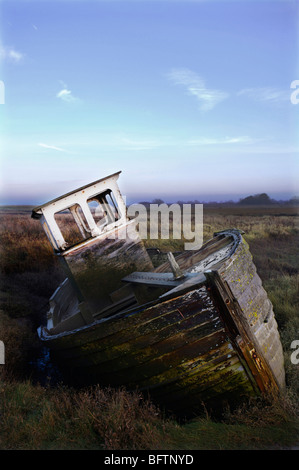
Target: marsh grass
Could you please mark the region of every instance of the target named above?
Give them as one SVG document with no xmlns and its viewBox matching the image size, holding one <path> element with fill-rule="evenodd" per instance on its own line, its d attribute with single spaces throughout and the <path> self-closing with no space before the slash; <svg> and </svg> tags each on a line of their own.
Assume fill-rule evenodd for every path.
<svg viewBox="0 0 299 470">
<path fill-rule="evenodd" d="M 0 386 L 0 407 L 1 415 L 0 448 L 12 449 L 142 449 L 159 448 L 163 433 L 168 424 L 162 420 L 158 409 L 138 393 L 129 393 L 121 389 L 102 389 L 98 387 L 84 390 L 74 390 L 68 387 L 45 388 L 38 385 L 33 386 L 29 381 L 19 383 L 7 382 Z"/>
<path fill-rule="evenodd" d="M 102 389 L 98 387 L 74 390 L 62 385 L 48 387 L 33 383 L 26 367 L 31 353 L 37 346 L 36 328 L 44 320 L 48 299 L 65 276 L 39 223 L 31 219 L 29 209 L 16 208 L 12 211 L 5 210 L 0 213 L 1 288 L 0 297 L 0 338 L 6 345 L 6 364 L 0 367 L 0 449 L 227 449 L 257 449 L 289 447 L 299 442 L 299 414 L 298 407 L 299 385 L 299 368 L 290 362 L 290 344 L 295 339 L 299 339 L 299 249 L 298 217 L 295 208 L 279 207 L 259 208 L 209 206 L 204 209 L 204 240 L 211 238 L 214 232 L 234 227 L 244 231 L 259 274 L 273 304 L 284 350 L 287 381 L 287 393 L 277 401 L 269 402 L 254 400 L 235 410 L 226 409 L 221 420 L 216 421 L 207 416 L 200 416 L 186 423 L 178 423 L 175 419 L 167 418 L 149 401 L 137 393 L 129 393 L 122 389 Z M 163 251 L 182 251 L 185 240 L 174 240 L 171 236 L 169 240 L 144 240 L 147 247 L 157 247 Z"/>
<path fill-rule="evenodd" d="M 130 393 L 122 389 L 102 389 L 98 387 L 82 390 L 74 390 L 68 387 L 45 388 L 38 385 L 33 386 L 29 381 L 17 382 L 6 381 L 0 384 L 0 410 L 1 416 L 0 449 L 34 449 L 38 450 L 53 449 L 57 450 L 94 449 L 117 450 L 121 449 L 140 450 L 167 450 L 255 449 L 274 448 L 278 445 L 286 447 L 295 442 L 298 434 L 298 423 L 283 412 L 281 407 L 276 408 L 270 404 L 252 404 L 250 409 L 247 407 L 234 414 L 229 413 L 224 420 L 216 422 L 208 416 L 196 418 L 184 424 L 179 424 L 173 419 L 163 417 L 160 411 L 149 401 L 136 392 Z"/>
</svg>

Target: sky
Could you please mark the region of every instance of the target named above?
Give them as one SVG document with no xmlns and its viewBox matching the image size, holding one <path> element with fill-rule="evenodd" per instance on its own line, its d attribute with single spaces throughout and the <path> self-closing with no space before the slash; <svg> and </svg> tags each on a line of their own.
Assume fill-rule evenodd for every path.
<svg viewBox="0 0 299 470">
<path fill-rule="evenodd" d="M 299 151 L 298 132 L 299 98 L 298 38 L 299 5 L 298 1 L 244 0 L 227 1 L 199 0 L 131 0 L 51 0 L 1 0 L 0 5 L 0 136 L 0 204 L 41 204 L 55 197 L 121 170 L 119 186 L 129 203 L 160 198 L 168 202 L 180 200 L 219 201 L 236 200 L 249 195 L 265 192 L 275 199 L 287 199 L 299 194 Z"/>
</svg>

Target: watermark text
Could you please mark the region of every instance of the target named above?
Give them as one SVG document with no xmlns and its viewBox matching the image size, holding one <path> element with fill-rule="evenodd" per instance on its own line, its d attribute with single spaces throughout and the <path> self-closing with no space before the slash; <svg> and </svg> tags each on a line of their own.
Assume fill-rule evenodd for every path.
<svg viewBox="0 0 299 470">
<path fill-rule="evenodd" d="M 135 240 L 138 238 L 155 240 L 159 239 L 166 240 L 172 239 L 177 240 L 184 240 L 184 246 L 185 250 L 195 250 L 200 249 L 203 243 L 203 204 L 184 204 L 174 203 L 169 205 L 165 203 L 157 204 L 153 203 L 146 205 L 140 203 L 127 206 L 127 215 L 133 224 L 127 226 L 126 231 L 112 232 L 110 238 L 114 238 Z M 111 208 L 102 205 L 99 210 L 111 215 Z"/>
<path fill-rule="evenodd" d="M 294 89 L 296 90 L 292 92 L 290 98 L 292 104 L 298 104 L 299 102 L 299 80 L 293 80 L 291 83 L 290 88 Z"/>
<path fill-rule="evenodd" d="M 290 347 L 292 348 L 290 349 L 294 349 L 294 350 L 291 355 L 291 363 L 294 365 L 298 365 L 299 363 L 299 340 L 293 340 Z"/>
<path fill-rule="evenodd" d="M 5 347 L 3 341 L 0 341 L 0 365 L 6 364 L 5 363 Z"/>
</svg>

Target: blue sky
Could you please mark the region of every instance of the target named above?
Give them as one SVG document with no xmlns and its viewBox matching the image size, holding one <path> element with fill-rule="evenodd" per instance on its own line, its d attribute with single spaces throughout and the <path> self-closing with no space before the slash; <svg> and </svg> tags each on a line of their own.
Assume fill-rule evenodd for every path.
<svg viewBox="0 0 299 470">
<path fill-rule="evenodd" d="M 284 199 L 299 194 L 298 165 L 299 142 L 297 137 L 299 105 L 291 103 L 291 82 L 299 80 L 298 59 L 298 1 L 187 1 L 172 0 L 140 1 L 69 0 L 51 1 L 3 0 L 0 4 L 1 23 L 0 50 L 1 65 L 0 77 L 5 87 L 5 103 L 0 105 L 1 127 L 1 175 L 0 204 L 38 204 L 114 172 L 122 170 L 119 182 L 122 191 L 130 202 L 159 197 L 167 201 L 197 199 L 201 201 L 237 199 L 250 194 L 266 192 L 272 197 Z"/>
</svg>

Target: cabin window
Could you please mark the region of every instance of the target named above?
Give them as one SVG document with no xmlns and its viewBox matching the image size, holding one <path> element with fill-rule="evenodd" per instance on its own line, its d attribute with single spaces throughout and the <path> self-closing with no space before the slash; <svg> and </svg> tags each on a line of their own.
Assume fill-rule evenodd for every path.
<svg viewBox="0 0 299 470">
<path fill-rule="evenodd" d="M 120 214 L 118 206 L 116 202 L 113 194 L 111 190 L 108 190 L 103 193 L 97 195 L 87 200 L 88 205 L 96 223 L 99 228 L 102 229 L 106 226 L 114 223 L 120 219 Z"/>
<path fill-rule="evenodd" d="M 56 213 L 54 217 L 57 224 L 66 243 L 66 248 L 71 246 L 79 243 L 85 240 L 91 236 L 90 230 L 82 209 L 78 203 L 66 209 Z"/>
</svg>

